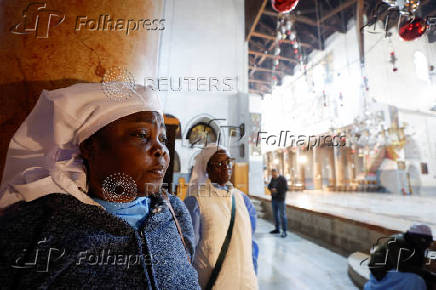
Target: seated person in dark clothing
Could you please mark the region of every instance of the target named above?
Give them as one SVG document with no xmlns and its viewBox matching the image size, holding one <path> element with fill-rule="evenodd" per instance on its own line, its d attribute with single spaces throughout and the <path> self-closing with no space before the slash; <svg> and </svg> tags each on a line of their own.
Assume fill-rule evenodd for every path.
<svg viewBox="0 0 436 290">
<path fill-rule="evenodd" d="M 10 143 L 0 194 L 0 289 L 84 289 L 199 289 L 197 273 L 190 262 L 193 252 L 193 231 L 190 216 L 185 206 L 177 197 L 167 194 L 161 187 L 169 162 L 169 154 L 166 145 L 166 131 L 158 97 L 149 90 L 139 86 L 132 88 L 128 98 L 120 101 L 109 98 L 103 92 L 101 84 L 89 83 L 51 91 L 44 91 L 33 110 L 15 134 Z"/>
<path fill-rule="evenodd" d="M 435 281 L 435 275 L 423 268 L 426 261 L 426 249 L 430 246 L 433 241 L 431 229 L 426 225 L 413 225 L 409 230 L 404 233 L 394 235 L 386 239 L 380 244 L 375 246 L 371 251 L 369 266 L 371 274 L 371 278 L 365 285 L 365 290 L 376 289 L 432 289 L 431 286 Z"/>
<path fill-rule="evenodd" d="M 286 238 L 287 234 L 286 232 L 287 228 L 286 205 L 285 206 L 286 194 L 288 188 L 286 179 L 281 175 L 280 175 L 275 167 L 272 171 L 272 178 L 267 188 L 271 191 L 272 201 L 272 210 L 275 221 L 275 229 L 270 232 L 271 234 L 280 233 L 280 222 L 282 227 L 282 232 L 281 236 Z"/>
</svg>

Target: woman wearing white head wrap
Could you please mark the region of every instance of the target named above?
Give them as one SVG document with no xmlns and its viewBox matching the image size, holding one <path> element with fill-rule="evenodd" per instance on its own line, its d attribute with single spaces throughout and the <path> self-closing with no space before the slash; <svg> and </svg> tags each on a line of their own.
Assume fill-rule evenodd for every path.
<svg viewBox="0 0 436 290">
<path fill-rule="evenodd" d="M 189 188 L 188 197 L 184 200 L 191 215 L 194 229 L 196 249 L 193 264 L 199 274 L 199 283 L 203 289 L 257 289 L 257 281 L 255 273 L 257 268 L 258 247 L 253 238 L 255 228 L 256 212 L 248 197 L 233 186 L 229 180 L 232 172 L 232 159 L 229 153 L 224 147 L 211 144 L 203 149 L 196 157 Z M 232 219 L 232 212 L 233 204 L 235 209 L 234 219 Z M 228 232 L 233 233 L 228 237 Z"/>
<path fill-rule="evenodd" d="M 165 144 L 165 128 L 158 97 L 140 85 L 132 88 L 125 100 L 116 100 L 105 95 L 100 84 L 87 83 L 51 91 L 43 91 L 35 107 L 10 142 L 0 193 L 0 232 L 3 236 L 0 240 L 0 286 L 7 288 L 54 288 L 61 287 L 81 288 L 87 285 L 98 288 L 149 289 L 171 288 L 198 289 L 197 273 L 190 263 L 192 252 L 193 231 L 189 215 L 184 205 L 178 198 L 171 196 L 165 200 L 166 193 L 160 187 L 169 162 L 168 150 Z"/>
</svg>

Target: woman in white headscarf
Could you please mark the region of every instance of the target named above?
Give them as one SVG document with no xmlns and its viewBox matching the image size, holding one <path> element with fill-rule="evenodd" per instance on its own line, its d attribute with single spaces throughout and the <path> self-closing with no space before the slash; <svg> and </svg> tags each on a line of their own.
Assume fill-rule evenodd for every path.
<svg viewBox="0 0 436 290">
<path fill-rule="evenodd" d="M 199 284 L 204 289 L 258 289 L 256 274 L 257 266 L 258 247 L 254 240 L 256 213 L 255 209 L 247 195 L 234 187 L 230 181 L 233 160 L 228 152 L 224 147 L 210 144 L 201 151 L 196 157 L 189 188 L 188 196 L 184 201 L 191 214 L 195 237 L 195 253 L 193 263 L 199 274 Z"/>
<path fill-rule="evenodd" d="M 0 193 L 0 284 L 2 288 L 82 288 L 86 286 L 93 288 L 150 289 L 198 289 L 197 274 L 190 261 L 193 251 L 193 230 L 189 214 L 183 203 L 176 197 L 167 195 L 161 186 L 169 161 L 163 118 L 158 97 L 140 85 L 130 89 L 128 97 L 123 100 L 111 99 L 103 93 L 102 84 L 87 83 L 51 91 L 43 91 L 35 107 L 10 142 Z"/>
</svg>

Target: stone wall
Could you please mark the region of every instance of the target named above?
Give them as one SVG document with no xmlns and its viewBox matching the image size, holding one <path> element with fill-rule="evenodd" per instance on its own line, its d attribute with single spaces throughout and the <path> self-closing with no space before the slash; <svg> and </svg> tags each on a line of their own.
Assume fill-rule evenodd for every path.
<svg viewBox="0 0 436 290">
<path fill-rule="evenodd" d="M 287 205 L 287 209 L 288 229 L 309 239 L 320 245 L 346 256 L 357 251 L 369 253 L 371 246 L 376 243 L 377 239 L 383 236 L 388 236 L 398 232 L 378 226 L 370 225 L 356 221 L 339 217 L 329 214 L 316 212 L 305 209 Z M 260 197 L 250 197 L 256 200 L 260 201 L 262 210 L 264 214 L 263 217 L 273 222 L 271 204 L 270 200 Z"/>
<path fill-rule="evenodd" d="M 0 136 L 0 179 L 8 146 L 11 137 L 32 109 L 43 89 L 50 90 L 65 87 L 80 82 L 101 82 L 102 78 L 107 70 L 117 66 L 126 68 L 132 74 L 138 84 L 142 84 L 144 76 L 152 76 L 156 73 L 159 36 L 165 29 L 165 23 L 156 30 L 147 30 L 148 26 L 144 27 L 145 19 L 162 19 L 162 5 L 160 1 L 143 0 L 139 1 L 133 0 L 120 1 L 110 0 L 95 1 L 53 0 L 46 3 L 39 3 L 22 0 L 3 0 L 0 7 L 0 64 Z M 137 21 L 131 21 L 130 30 L 127 34 L 127 22 L 132 19 Z M 109 19 L 114 23 L 111 31 Z M 133 32 L 134 22 L 137 26 Z"/>
</svg>

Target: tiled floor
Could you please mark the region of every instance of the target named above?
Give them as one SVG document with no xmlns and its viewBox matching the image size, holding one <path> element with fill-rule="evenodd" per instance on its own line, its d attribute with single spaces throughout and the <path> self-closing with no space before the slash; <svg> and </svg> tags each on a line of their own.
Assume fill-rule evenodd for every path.
<svg viewBox="0 0 436 290">
<path fill-rule="evenodd" d="M 329 213 L 338 216 L 363 222 L 368 224 L 377 225 L 393 230 L 406 231 L 413 223 L 424 223 L 430 225 L 435 237 L 436 229 L 436 198 L 427 196 L 406 196 L 383 193 L 359 193 L 345 192 L 337 193 L 333 192 L 311 191 L 303 192 L 288 192 L 286 203 L 298 207 L 325 213 Z"/>
<path fill-rule="evenodd" d="M 258 219 L 256 234 L 256 240 L 259 245 L 260 251 L 258 263 L 258 280 L 260 290 L 286 290 L 295 289 L 299 290 L 310 289 L 322 290 L 358 289 L 353 284 L 347 274 L 347 259 L 339 255 L 289 232 L 287 238 L 282 238 L 278 235 L 269 234 L 269 230 L 273 229 L 273 225 L 267 221 L 262 219 Z"/>
</svg>

